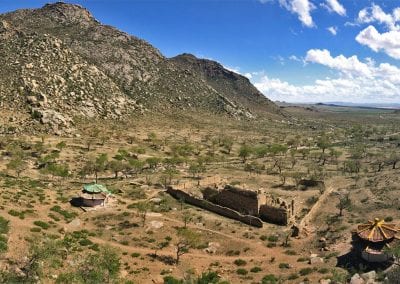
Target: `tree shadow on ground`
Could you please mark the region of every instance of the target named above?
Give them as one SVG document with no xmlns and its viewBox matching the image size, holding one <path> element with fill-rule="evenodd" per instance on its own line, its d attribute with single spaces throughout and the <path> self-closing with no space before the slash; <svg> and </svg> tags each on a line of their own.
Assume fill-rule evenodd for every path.
<svg viewBox="0 0 400 284">
<path fill-rule="evenodd" d="M 153 253 L 148 254 L 148 256 L 155 260 L 157 260 L 163 263 L 168 265 L 172 265 L 176 264 L 176 260 L 172 256 L 164 255 L 157 255 Z"/>
</svg>

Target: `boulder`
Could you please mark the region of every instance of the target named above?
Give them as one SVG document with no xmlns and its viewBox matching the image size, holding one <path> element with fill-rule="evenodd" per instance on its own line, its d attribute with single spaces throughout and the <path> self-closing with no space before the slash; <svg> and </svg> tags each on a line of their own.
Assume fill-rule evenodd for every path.
<svg viewBox="0 0 400 284">
<path fill-rule="evenodd" d="M 309 262 L 312 266 L 313 265 L 321 263 L 325 263 L 324 262 L 323 258 L 319 257 L 311 257 Z"/>
<path fill-rule="evenodd" d="M 365 282 L 361 277 L 359 274 L 355 274 L 351 277 L 350 282 L 350 284 L 364 284 Z"/>
<path fill-rule="evenodd" d="M 370 271 L 366 273 L 361 274 L 361 278 L 367 283 L 375 283 L 376 273 L 373 269 L 372 271 Z"/>
</svg>

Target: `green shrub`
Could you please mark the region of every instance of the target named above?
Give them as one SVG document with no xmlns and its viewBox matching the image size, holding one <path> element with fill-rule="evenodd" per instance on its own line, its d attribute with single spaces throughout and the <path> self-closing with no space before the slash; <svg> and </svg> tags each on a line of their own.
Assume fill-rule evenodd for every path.
<svg viewBox="0 0 400 284">
<path fill-rule="evenodd" d="M 62 209 L 60 206 L 57 205 L 50 208 L 50 210 L 58 213 L 63 216 L 66 221 L 67 219 L 67 221 L 76 217 L 77 215 L 77 213 L 75 212 L 70 212 Z"/>
<path fill-rule="evenodd" d="M 320 268 L 318 271 L 319 273 L 324 274 L 328 273 L 329 271 L 329 269 L 327 268 Z"/>
<path fill-rule="evenodd" d="M 247 270 L 243 268 L 240 268 L 236 270 L 236 273 L 239 275 L 247 275 L 248 273 L 248 271 Z"/>
<path fill-rule="evenodd" d="M 235 265 L 239 266 L 243 266 L 247 264 L 247 262 L 245 260 L 241 259 L 236 259 L 234 262 Z"/>
<path fill-rule="evenodd" d="M 9 231 L 9 221 L 4 218 L 5 217 L 0 216 L 0 234 L 7 234 Z"/>
<path fill-rule="evenodd" d="M 287 263 L 280 263 L 279 266 L 280 269 L 289 269 L 290 267 L 291 266 Z"/>
<path fill-rule="evenodd" d="M 288 255 L 296 255 L 297 253 L 293 250 L 286 250 L 284 253 Z"/>
<path fill-rule="evenodd" d="M 258 273 L 258 272 L 262 271 L 261 267 L 256 266 L 252 268 L 251 267 L 250 272 L 254 273 Z"/>
<path fill-rule="evenodd" d="M 15 217 L 20 216 L 20 212 L 19 212 L 15 210 L 12 209 L 8 211 L 8 214 Z"/>
<path fill-rule="evenodd" d="M 262 278 L 261 283 L 262 284 L 274 284 L 278 283 L 278 279 L 275 275 L 271 274 L 267 274 L 269 275 L 266 275 Z"/>
<path fill-rule="evenodd" d="M 81 239 L 79 242 L 80 245 L 83 246 L 88 246 L 93 244 L 93 242 L 88 239 Z"/>
<path fill-rule="evenodd" d="M 32 232 L 41 232 L 41 228 L 37 227 L 34 227 L 29 230 Z"/>
<path fill-rule="evenodd" d="M 276 235 L 272 235 L 268 236 L 268 241 L 271 242 L 277 242 L 279 239 L 280 238 Z"/>
<path fill-rule="evenodd" d="M 294 280 L 300 277 L 298 275 L 297 273 L 293 273 L 288 276 L 288 280 Z"/>
<path fill-rule="evenodd" d="M 177 279 L 172 276 L 168 275 L 169 276 L 166 276 L 163 278 L 164 282 L 164 284 L 183 284 L 183 280 L 181 280 Z"/>
<path fill-rule="evenodd" d="M 39 226 L 37 227 L 41 227 L 41 228 L 46 230 L 46 229 L 50 228 L 50 225 L 47 223 L 43 221 L 37 220 L 39 221 L 34 221 L 34 225 Z"/>
<path fill-rule="evenodd" d="M 313 272 L 313 269 L 309 267 L 305 268 L 300 269 L 300 270 L 299 272 L 301 276 L 304 276 L 309 274 Z"/>
</svg>

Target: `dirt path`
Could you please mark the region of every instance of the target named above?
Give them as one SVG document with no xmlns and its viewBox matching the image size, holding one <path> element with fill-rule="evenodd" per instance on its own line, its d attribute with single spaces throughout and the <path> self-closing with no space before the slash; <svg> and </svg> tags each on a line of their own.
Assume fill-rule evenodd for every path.
<svg viewBox="0 0 400 284">
<path fill-rule="evenodd" d="M 307 229 L 305 230 L 309 231 L 311 225 L 310 224 L 312 220 L 319 211 L 321 207 L 326 201 L 335 188 L 334 187 L 330 185 L 325 190 L 311 209 L 304 217 L 301 221 L 299 225 L 300 232 L 301 231 L 303 231 L 306 227 Z"/>
</svg>

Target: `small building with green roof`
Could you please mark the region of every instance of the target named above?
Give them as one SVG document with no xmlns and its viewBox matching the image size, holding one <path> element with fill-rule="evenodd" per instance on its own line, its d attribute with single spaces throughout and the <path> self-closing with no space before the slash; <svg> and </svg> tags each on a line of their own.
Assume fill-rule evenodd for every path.
<svg viewBox="0 0 400 284">
<path fill-rule="evenodd" d="M 111 192 L 107 189 L 105 185 L 99 184 L 93 183 L 95 184 L 86 184 L 83 186 L 83 190 L 81 196 L 80 195 L 82 202 L 83 206 L 88 207 L 101 206 L 99 205 L 104 206 L 108 199 L 108 198 L 111 194 Z"/>
</svg>

